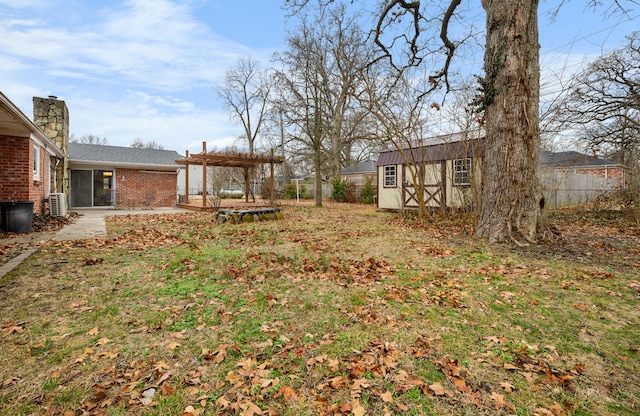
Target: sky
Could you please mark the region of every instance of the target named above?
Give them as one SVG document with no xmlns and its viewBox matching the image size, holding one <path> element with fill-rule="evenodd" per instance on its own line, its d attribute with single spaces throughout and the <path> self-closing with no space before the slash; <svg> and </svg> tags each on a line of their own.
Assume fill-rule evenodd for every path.
<svg viewBox="0 0 640 416">
<path fill-rule="evenodd" d="M 250 57 L 268 68 L 274 52 L 283 50 L 285 43 L 285 19 L 280 0 L 107 0 L 0 0 L 0 90 L 28 116 L 32 117 L 32 97 L 56 96 L 66 102 L 70 115 L 70 132 L 76 139 L 89 134 L 107 138 L 109 145 L 128 146 L 137 138 L 158 143 L 168 150 L 199 152 L 205 140 L 209 149 L 220 149 L 232 143 L 242 132 L 241 126 L 232 123 L 213 91 L 240 57 Z M 556 20 L 552 22 L 548 13 L 559 0 L 540 0 L 539 13 L 542 71 L 564 77 L 603 53 L 622 46 L 625 36 L 638 29 L 640 5 L 626 15 L 604 17 L 605 9 L 585 9 L 585 0 L 572 0 L 561 8 Z M 548 93 L 560 90 L 561 83 L 543 73 Z M 478 0 L 470 0 L 471 7 L 478 9 L 473 17 L 481 22 L 484 18 Z M 470 64 L 482 66 L 481 56 Z"/>
</svg>

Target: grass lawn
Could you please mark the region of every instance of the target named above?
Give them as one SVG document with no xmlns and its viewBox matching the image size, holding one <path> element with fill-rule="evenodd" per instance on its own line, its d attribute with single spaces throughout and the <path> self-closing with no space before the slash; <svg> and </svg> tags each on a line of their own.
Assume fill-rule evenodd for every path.
<svg viewBox="0 0 640 416">
<path fill-rule="evenodd" d="M 374 207 L 331 203 L 320 209 L 307 205 L 285 205 L 284 220 L 220 225 L 205 213 L 108 217 L 109 238 L 72 242 L 49 242 L 0 282 L 0 414 L 5 415 L 466 415 L 640 415 L 640 229 L 619 214 L 576 212 L 553 213 L 552 220 L 563 233 L 562 242 L 520 248 L 507 245 L 489 245 L 474 238 L 471 218 L 432 218 L 424 222 L 375 211 Z"/>
</svg>

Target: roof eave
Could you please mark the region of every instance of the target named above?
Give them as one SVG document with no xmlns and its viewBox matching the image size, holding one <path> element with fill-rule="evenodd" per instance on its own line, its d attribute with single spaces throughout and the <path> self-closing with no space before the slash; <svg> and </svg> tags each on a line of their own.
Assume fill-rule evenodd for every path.
<svg viewBox="0 0 640 416">
<path fill-rule="evenodd" d="M 159 170 L 163 170 L 167 171 L 172 170 L 176 171 L 182 167 L 178 165 L 164 165 L 152 164 L 130 163 L 123 162 L 103 161 L 88 160 L 70 159 L 69 162 L 70 165 L 83 166 L 85 167 L 90 166 L 97 166 L 110 167 L 123 168 L 136 169 Z"/>
<path fill-rule="evenodd" d="M 32 134 L 36 139 L 41 141 L 45 148 L 50 154 L 53 152 L 52 156 L 57 156 L 61 158 L 65 157 L 64 152 L 41 130 L 7 97 L 0 91 L 0 102 L 7 107 L 14 115 L 20 123 L 30 131 L 30 139 Z"/>
</svg>

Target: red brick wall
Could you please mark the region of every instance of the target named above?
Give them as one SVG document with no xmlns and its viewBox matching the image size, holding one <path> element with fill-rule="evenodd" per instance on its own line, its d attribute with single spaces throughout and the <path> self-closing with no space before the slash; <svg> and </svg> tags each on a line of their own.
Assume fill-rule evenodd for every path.
<svg viewBox="0 0 640 416">
<path fill-rule="evenodd" d="M 0 201 L 14 200 L 21 201 L 34 201 L 34 213 L 44 212 L 44 200 L 47 196 L 48 186 L 50 175 L 48 162 L 49 156 L 44 148 L 40 148 L 40 179 L 35 181 L 33 175 L 34 142 L 24 137 L 0 136 Z"/>
<path fill-rule="evenodd" d="M 619 167 L 600 167 L 598 168 L 594 168 L 576 169 L 575 172 L 577 173 L 591 175 L 596 176 L 602 178 L 612 179 L 616 178 L 619 189 L 625 186 L 625 179 L 624 170 Z"/>
<path fill-rule="evenodd" d="M 165 206 L 174 206 L 176 202 L 177 174 L 173 171 L 153 171 L 117 168 L 115 184 L 118 206 L 124 206 L 143 207 L 148 200 L 150 206 L 162 207 Z"/>
<path fill-rule="evenodd" d="M 0 136 L 0 200 L 29 200 L 30 158 L 30 140 L 23 137 Z"/>
</svg>

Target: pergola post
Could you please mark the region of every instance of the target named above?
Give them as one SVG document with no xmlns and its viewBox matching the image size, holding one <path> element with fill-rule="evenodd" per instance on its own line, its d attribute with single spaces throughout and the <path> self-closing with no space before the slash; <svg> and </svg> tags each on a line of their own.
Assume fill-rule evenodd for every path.
<svg viewBox="0 0 640 416">
<path fill-rule="evenodd" d="M 275 201 L 275 194 L 274 173 L 274 150 L 272 147 L 271 151 L 270 170 L 270 197 L 271 201 Z"/>
<path fill-rule="evenodd" d="M 187 162 L 186 164 L 185 181 L 186 190 L 185 191 L 185 204 L 189 204 L 189 163 Z M 185 157 L 187 161 L 189 158 L 189 152 L 190 151 L 186 150 L 186 155 Z"/>
<path fill-rule="evenodd" d="M 206 183 L 207 175 L 207 160 L 203 159 L 202 169 L 203 173 L 203 177 L 202 182 L 203 182 L 202 201 L 202 206 L 206 208 L 207 190 L 207 181 Z M 207 154 L 206 147 L 206 143 L 204 140 L 202 143 L 203 150 L 203 154 Z"/>
<path fill-rule="evenodd" d="M 206 146 L 206 142 L 203 142 L 203 149 L 202 153 L 190 154 L 187 151 L 185 158 L 181 160 L 176 160 L 177 164 L 185 165 L 187 168 L 186 182 L 187 190 L 187 197 L 185 202 L 188 202 L 189 186 L 188 182 L 189 180 L 188 170 L 190 165 L 195 165 L 202 166 L 202 184 L 203 182 L 202 196 L 203 200 L 202 205 L 203 209 L 207 209 L 207 166 L 213 166 L 244 168 L 245 176 L 245 202 L 249 203 L 249 193 L 250 189 L 249 170 L 262 164 L 270 164 L 271 172 L 271 197 L 273 201 L 275 196 L 274 171 L 274 163 L 283 163 L 284 158 L 274 156 L 274 151 L 272 150 L 270 155 L 256 155 L 233 152 L 211 152 L 207 153 Z"/>
<path fill-rule="evenodd" d="M 248 167 L 245 166 L 244 168 L 245 186 L 245 202 L 247 202 L 248 204 L 249 198 L 250 185 L 249 180 L 249 171 Z"/>
</svg>

